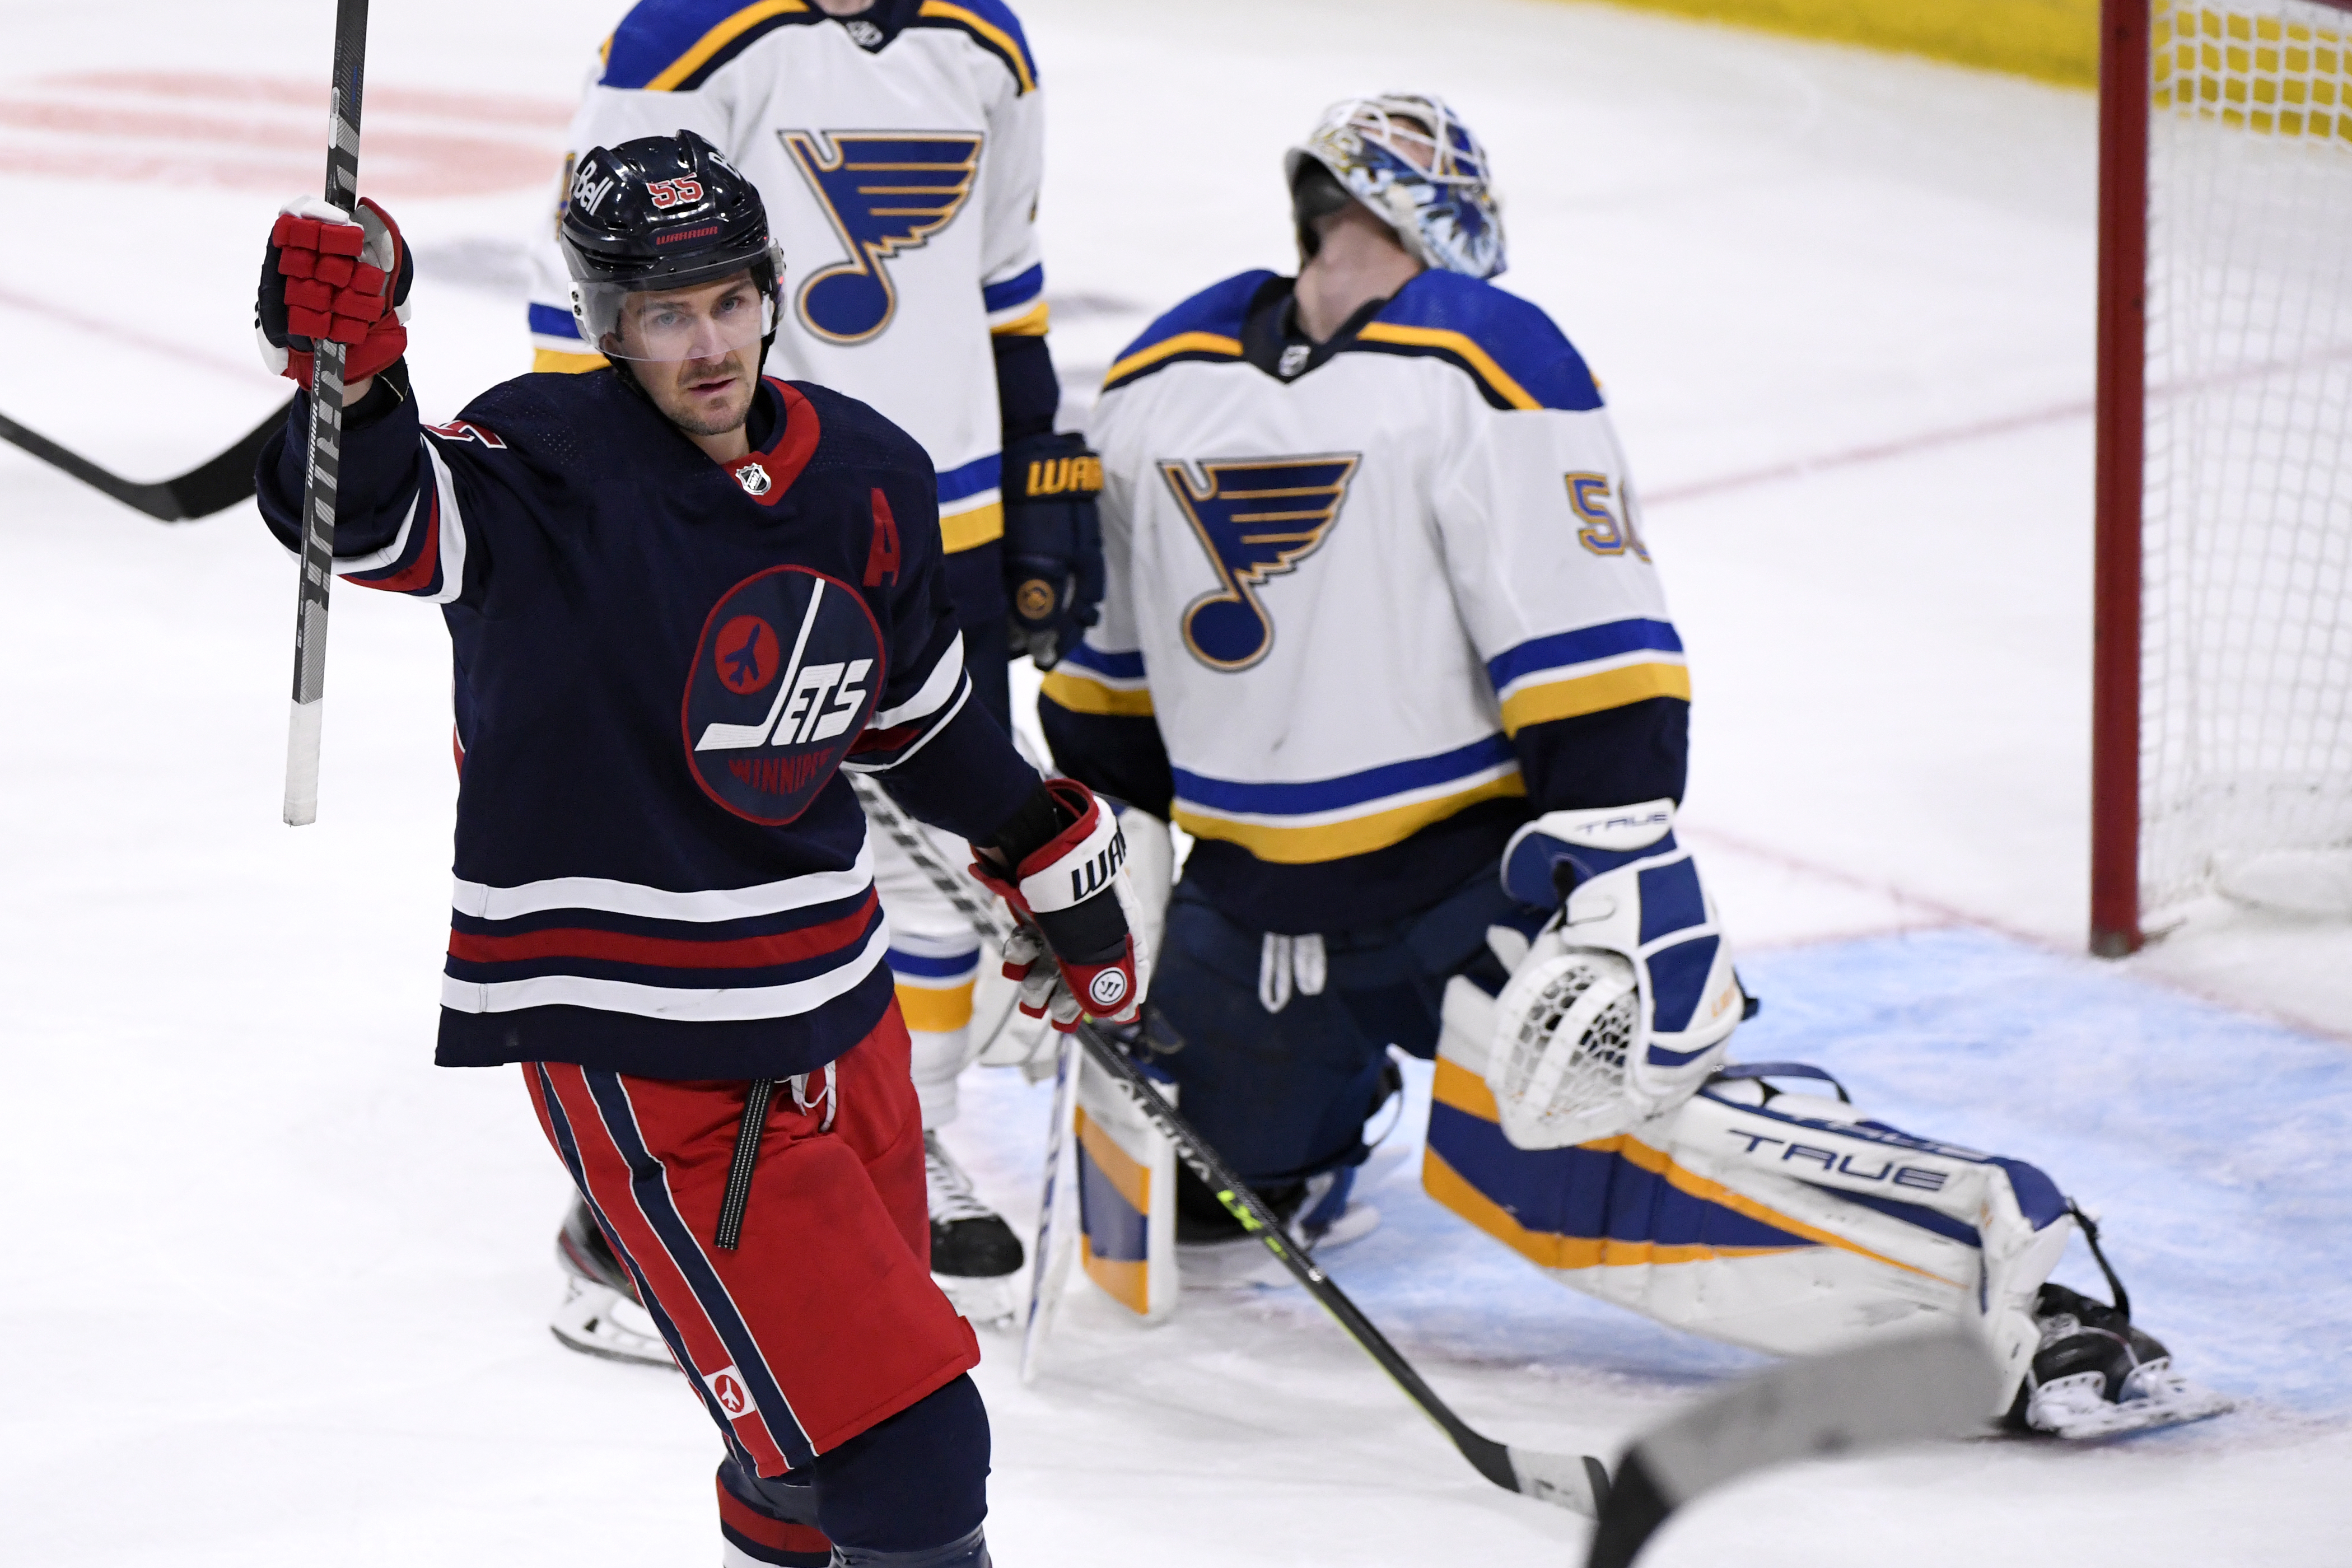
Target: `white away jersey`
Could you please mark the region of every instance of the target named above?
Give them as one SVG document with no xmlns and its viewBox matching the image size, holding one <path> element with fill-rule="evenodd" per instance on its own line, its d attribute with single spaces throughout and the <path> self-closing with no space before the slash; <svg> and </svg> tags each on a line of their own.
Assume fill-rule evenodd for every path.
<svg viewBox="0 0 2352 1568">
<path fill-rule="evenodd" d="M 609 39 L 572 128 L 561 201 L 568 200 L 571 163 L 591 147 L 690 128 L 712 142 L 759 188 L 785 257 L 787 310 L 767 365 L 771 374 L 816 382 L 872 405 L 921 443 L 939 471 L 942 535 L 952 552 L 1000 537 L 1000 417 L 991 333 L 1044 333 L 1043 269 L 1033 222 L 1042 162 L 1042 110 L 1034 63 L 1017 19 L 999 0 L 884 0 L 864 17 L 834 20 L 807 0 L 641 0 Z M 587 369 L 602 363 L 580 339 L 571 312 L 568 276 L 550 226 L 537 247 L 530 316 L 539 370 Z"/>
<path fill-rule="evenodd" d="M 1645 547 L 1619 444 L 1581 358 L 1538 309 L 1485 282 L 1433 270 L 1416 277 L 1325 361 L 1287 381 L 1244 358 L 1244 328 L 1255 303 L 1287 283 L 1261 271 L 1227 280 L 1163 317 L 1111 367 L 1090 433 L 1105 466 L 1102 513 L 1110 580 L 1100 622 L 1046 681 L 1045 697 L 1077 715 L 1153 715 L 1172 771 L 1174 818 L 1199 838 L 1237 846 L 1261 862 L 1300 868 L 1381 851 L 1479 802 L 1528 793 L 1522 769 L 1531 728 L 1663 698 L 1688 700 L 1685 658 Z"/>
</svg>

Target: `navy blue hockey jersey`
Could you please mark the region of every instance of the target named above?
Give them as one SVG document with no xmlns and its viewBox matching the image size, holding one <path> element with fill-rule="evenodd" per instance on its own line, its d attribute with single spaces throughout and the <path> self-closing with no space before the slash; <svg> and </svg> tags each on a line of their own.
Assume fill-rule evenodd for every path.
<svg viewBox="0 0 2352 1568">
<path fill-rule="evenodd" d="M 893 993 L 862 814 L 839 769 L 879 773 L 911 810 L 967 838 L 987 839 L 1036 787 L 1036 776 L 971 693 L 943 576 L 934 473 L 923 448 L 866 405 L 811 384 L 767 380 L 754 404 L 750 456 L 716 464 L 611 370 L 583 375 L 531 374 L 490 389 L 449 424 L 421 429 L 410 401 L 345 430 L 337 571 L 353 582 L 441 603 L 452 635 L 463 767 L 457 822 L 454 906 L 437 1059 L 446 1066 L 547 1059 L 671 1079 L 786 1076 L 831 1060 L 876 1026 Z M 260 510 L 282 543 L 296 540 L 307 408 L 299 403 L 259 464 Z"/>
</svg>

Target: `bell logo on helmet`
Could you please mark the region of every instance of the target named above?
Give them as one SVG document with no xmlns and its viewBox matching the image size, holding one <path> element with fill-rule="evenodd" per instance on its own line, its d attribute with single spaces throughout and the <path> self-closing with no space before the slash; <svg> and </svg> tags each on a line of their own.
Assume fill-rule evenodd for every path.
<svg viewBox="0 0 2352 1568">
<path fill-rule="evenodd" d="M 735 478 L 743 490 L 750 496 L 757 497 L 766 495 L 773 485 L 772 478 L 761 463 L 751 461 L 742 464 L 734 470 Z"/>
<path fill-rule="evenodd" d="M 581 166 L 573 180 L 571 192 L 571 203 L 583 208 L 592 215 L 596 214 L 602 203 L 617 184 L 617 178 L 606 174 L 594 163 Z"/>
</svg>

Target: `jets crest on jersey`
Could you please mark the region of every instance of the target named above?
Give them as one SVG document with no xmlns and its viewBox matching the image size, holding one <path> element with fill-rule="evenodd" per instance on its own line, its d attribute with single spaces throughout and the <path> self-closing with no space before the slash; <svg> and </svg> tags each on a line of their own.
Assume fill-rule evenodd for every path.
<svg viewBox="0 0 2352 1568">
<path fill-rule="evenodd" d="M 1017 18 L 998 0 L 883 0 L 862 17 L 836 21 L 807 0 L 640 0 L 608 41 L 568 139 L 572 159 L 594 146 L 690 128 L 708 138 L 758 186 L 786 261 L 789 300 L 767 367 L 772 374 L 814 381 L 877 406 L 924 447 L 938 472 L 942 532 L 950 551 L 968 550 L 1001 537 L 1001 427 L 992 335 L 1045 333 L 1044 271 L 1033 221 L 1041 169 L 1043 113 L 1035 65 Z M 585 369 L 601 363 L 572 321 L 567 276 L 551 236 L 536 255 L 530 316 L 539 370 Z"/>
<path fill-rule="evenodd" d="M 1516 803 L 1549 726 L 1655 700 L 1687 700 L 1685 658 L 1645 549 L 1622 458 L 1596 388 L 1577 353 L 1537 308 L 1480 280 L 1433 270 L 1419 275 L 1344 340 L 1318 347 L 1265 336 L 1286 310 L 1289 280 L 1257 272 L 1222 283 L 1163 317 L 1112 365 L 1090 434 L 1105 463 L 1104 521 L 1110 583 L 1100 622 L 1045 685 L 1045 697 L 1066 714 L 1154 719 L 1173 784 L 1173 816 L 1217 857 L 1237 851 L 1266 868 L 1327 868 L 1397 846 L 1484 803 Z"/>
</svg>

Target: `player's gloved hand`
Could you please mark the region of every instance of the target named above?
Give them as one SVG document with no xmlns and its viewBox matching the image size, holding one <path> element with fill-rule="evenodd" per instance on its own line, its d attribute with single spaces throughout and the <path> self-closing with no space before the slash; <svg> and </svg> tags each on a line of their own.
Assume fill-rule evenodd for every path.
<svg viewBox="0 0 2352 1568">
<path fill-rule="evenodd" d="M 320 198 L 310 197 L 282 207 L 269 236 L 256 306 L 256 333 L 266 367 L 307 387 L 312 378 L 313 340 L 321 336 L 346 345 L 345 382 L 374 374 L 402 357 L 406 348 L 405 324 L 414 265 L 396 224 L 373 200 L 362 198 L 352 217 Z"/>
<path fill-rule="evenodd" d="M 974 876 L 1007 901 L 1021 923 L 1005 946 L 1003 973 L 1021 983 L 1019 1006 L 1029 1016 L 1047 1016 L 1057 1030 L 1073 1030 L 1082 1014 L 1118 1024 L 1135 1020 L 1149 979 L 1150 957 L 1137 938 L 1124 836 L 1111 809 L 1081 783 L 1055 778 L 1042 787 L 1057 832 L 1008 867 L 995 855 L 982 854 L 971 868 Z"/>
<path fill-rule="evenodd" d="M 1005 450 L 1003 462 L 1003 563 L 1011 610 L 1010 644 L 1013 656 L 1029 655 L 1040 669 L 1050 669 L 1096 620 L 1106 583 L 1096 499 L 1101 488 L 1101 461 L 1075 432 L 1019 439 Z"/>
</svg>

